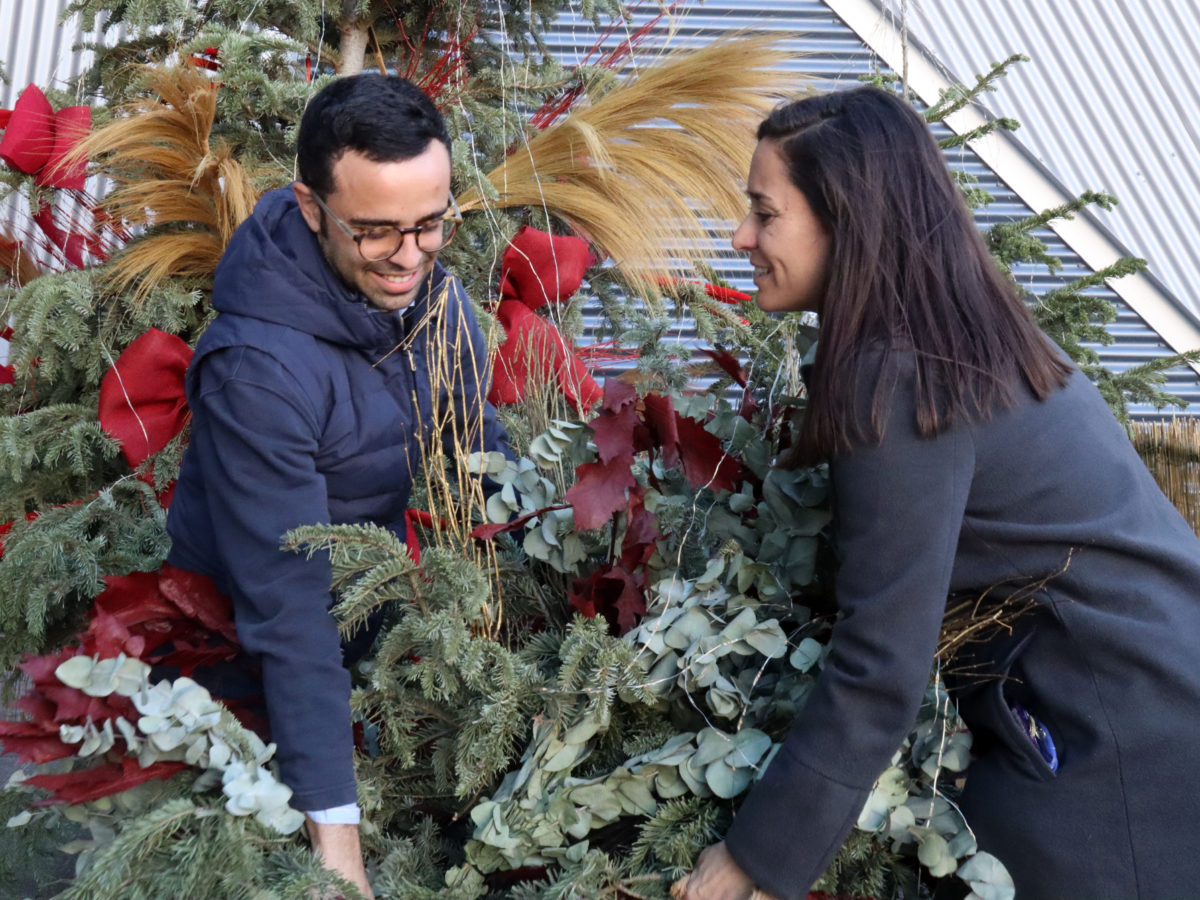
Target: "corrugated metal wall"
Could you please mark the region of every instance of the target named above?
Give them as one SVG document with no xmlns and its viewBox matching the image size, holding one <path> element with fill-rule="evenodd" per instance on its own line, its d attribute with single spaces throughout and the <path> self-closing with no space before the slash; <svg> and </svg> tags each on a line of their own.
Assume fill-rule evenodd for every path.
<svg viewBox="0 0 1200 900">
<path fill-rule="evenodd" d="M 650 47 L 663 42 L 670 32 L 673 46 L 703 45 L 717 36 L 742 29 L 779 34 L 796 54 L 786 68 L 796 74 L 797 85 L 816 83 L 824 89 L 853 84 L 882 65 L 869 48 L 819 0 L 709 0 L 702 5 L 685 4 L 684 13 L 660 23 L 651 34 Z M 61 88 L 88 63 L 85 56 L 71 50 L 80 39 L 77 21 L 60 21 L 70 0 L 0 0 L 0 56 L 11 82 L 0 86 L 0 107 L 11 108 L 19 90 L 29 83 Z M 1105 364 L 1116 370 L 1166 354 L 1166 347 L 1112 291 L 1099 287 L 1094 290 L 1116 304 L 1121 313 L 1111 329 L 1118 342 L 1110 348 L 1100 348 Z M 980 227 L 1030 214 L 1011 192 L 986 170 L 969 150 L 953 151 L 950 164 L 974 172 L 998 200 L 979 214 Z M 567 64 L 577 63 L 592 47 L 596 32 L 589 21 L 567 14 L 546 36 L 548 46 Z M 1020 282 L 1038 294 L 1089 272 L 1087 267 L 1048 230 L 1041 235 L 1064 266 L 1055 277 L 1034 268 L 1017 272 Z M 741 259 L 726 257 L 716 260 L 719 272 L 736 286 L 752 290 L 748 263 Z M 1200 383 L 1192 372 L 1185 370 L 1172 373 L 1168 388 L 1194 402 L 1200 400 Z M 654 4 L 644 3 L 647 10 L 613 34 L 608 44 L 615 44 L 655 15 Z M 695 337 L 688 322 L 680 322 L 673 334 L 687 343 Z M 997 112 L 1006 113 L 1006 82 L 992 103 Z M 990 54 L 997 57 L 1010 48 L 995 48 Z M 1153 409 L 1138 409 L 1138 415 L 1154 415 Z M 1200 413 L 1200 402 L 1188 412 Z"/>
<path fill-rule="evenodd" d="M 1015 67 L 998 94 L 985 97 L 983 104 L 994 112 L 1002 110 L 1023 122 L 1022 143 L 1071 190 L 1098 189 L 1113 192 L 1122 204 L 1104 223 L 1132 252 L 1151 261 L 1152 270 L 1184 307 L 1200 318 L 1200 294 L 1196 286 L 1200 256 L 1200 130 L 1195 119 L 1200 106 L 1200 5 L 1193 0 L 1007 0 L 925 0 L 910 4 L 910 30 L 960 79 L 1013 52 L 1025 52 L 1033 61 Z"/>
<path fill-rule="evenodd" d="M 672 47 L 707 43 L 716 36 L 743 29 L 759 33 L 778 33 L 796 56 L 787 68 L 796 73 L 797 83 L 831 89 L 857 84 L 862 77 L 886 68 L 870 48 L 820 0 L 792 0 L 773 4 L 767 0 L 709 0 L 701 5 L 691 4 L 671 21 L 664 20 L 654 30 L 649 45 L 665 41 L 670 32 Z M 1089 291 L 1115 304 L 1119 318 L 1108 328 L 1117 341 L 1109 347 L 1097 347 L 1105 366 L 1118 371 L 1170 354 L 1169 349 L 1111 289 L 1100 286 Z M 982 229 L 1001 221 L 1019 220 L 1032 213 L 969 149 L 959 148 L 947 153 L 949 165 L 977 176 L 981 186 L 994 195 L 996 201 L 976 214 Z M 1048 273 L 1044 267 L 1023 266 L 1015 274 L 1021 284 L 1038 295 L 1091 273 L 1091 269 L 1049 229 L 1036 232 L 1062 266 L 1058 273 Z M 564 62 L 577 63 L 591 48 L 594 38 L 590 23 L 573 16 L 562 16 L 547 42 Z M 1192 403 L 1187 413 L 1200 415 L 1200 378 L 1183 366 L 1169 374 L 1167 389 Z M 753 291 L 749 264 L 744 259 L 719 259 L 716 269 L 736 287 Z M 613 45 L 653 17 L 657 11 L 646 11 L 607 42 Z M 1008 80 L 1002 82 L 991 103 L 996 114 L 1012 114 L 1004 105 Z M 684 322 L 676 332 L 687 343 L 696 336 Z M 1162 416 L 1151 407 L 1134 407 L 1137 417 Z M 996 49 L 989 58 L 1000 57 L 1005 49 Z M 959 73 L 970 81 L 976 72 Z M 1023 138 L 1027 128 L 1017 133 Z"/>
<path fill-rule="evenodd" d="M 68 81 L 88 66 L 89 54 L 75 52 L 73 48 L 81 39 L 78 16 L 64 22 L 63 15 L 71 0 L 0 0 L 0 60 L 9 78 L 8 85 L 0 84 L 0 108 L 11 108 L 19 93 L 28 83 L 35 83 L 44 89 L 48 87 L 65 88 Z"/>
</svg>

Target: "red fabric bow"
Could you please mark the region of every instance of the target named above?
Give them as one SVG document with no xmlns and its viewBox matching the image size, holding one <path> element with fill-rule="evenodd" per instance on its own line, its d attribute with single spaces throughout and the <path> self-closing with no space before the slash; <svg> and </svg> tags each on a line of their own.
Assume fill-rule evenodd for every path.
<svg viewBox="0 0 1200 900">
<path fill-rule="evenodd" d="M 517 299 L 531 309 L 538 309 L 549 301 L 559 302 L 572 296 L 580 287 L 586 270 L 595 260 L 586 242 L 579 238 L 570 236 L 555 236 L 528 226 L 522 226 L 514 236 L 503 256 L 500 285 L 500 294 L 503 299 Z"/>
<path fill-rule="evenodd" d="M 10 167 L 36 177 L 36 183 L 43 186 L 81 190 L 85 185 L 86 161 L 81 159 L 69 166 L 63 166 L 64 157 L 87 135 L 91 122 L 91 111 L 89 106 L 67 106 L 56 114 L 42 91 L 35 85 L 30 84 L 1 122 L 5 132 L 0 141 L 0 156 Z"/>
<path fill-rule="evenodd" d="M 184 375 L 194 352 L 182 339 L 156 329 L 151 329 L 130 344 L 102 379 L 99 400 L 99 420 L 102 428 L 120 442 L 122 454 L 131 468 L 137 468 L 150 456 L 162 450 L 171 439 L 181 431 L 189 416 L 184 387 Z"/>
<path fill-rule="evenodd" d="M 554 325 L 518 300 L 502 300 L 497 310 L 497 315 L 506 332 L 506 341 L 499 347 L 493 369 L 493 379 L 488 398 L 495 405 L 516 403 L 525 397 L 531 375 L 538 380 L 554 379 L 569 401 L 582 412 L 594 406 L 602 396 L 602 390 L 566 340 Z"/>
<path fill-rule="evenodd" d="M 552 323 L 533 312 L 551 301 L 559 302 L 572 296 L 582 283 L 584 272 L 594 261 L 586 242 L 576 237 L 555 236 L 524 225 L 517 233 L 503 255 L 497 316 L 505 329 L 506 339 L 497 351 L 489 400 L 496 405 L 516 403 L 525 396 L 530 377 L 555 380 L 569 401 L 582 411 L 589 409 L 602 397 L 602 391 L 572 347 Z"/>
</svg>

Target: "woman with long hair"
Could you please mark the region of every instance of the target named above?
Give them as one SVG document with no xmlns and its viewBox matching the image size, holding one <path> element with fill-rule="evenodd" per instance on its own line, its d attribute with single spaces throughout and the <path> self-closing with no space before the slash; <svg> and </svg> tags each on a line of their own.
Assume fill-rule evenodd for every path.
<svg viewBox="0 0 1200 900">
<path fill-rule="evenodd" d="M 1039 331 L 1013 286 L 993 262 L 927 125 L 910 106 L 883 89 L 862 87 L 799 100 L 777 109 L 762 123 L 747 185 L 752 208 L 732 239 L 755 267 L 756 301 L 765 311 L 815 311 L 821 327 L 803 424 L 780 466 L 830 462 L 838 569 L 835 586 L 839 612 L 825 669 L 772 764 L 748 795 L 723 843 L 707 848 L 686 885 L 686 900 L 746 900 L 756 887 L 783 900 L 801 900 L 847 837 L 873 785 L 914 722 L 933 664 L 948 596 L 973 595 L 1001 607 L 1007 599 L 1032 595 L 1036 603 L 976 646 L 953 695 L 974 736 L 974 755 L 959 804 L 979 844 L 1008 866 L 1019 898 L 1180 898 L 1200 890 L 1200 823 L 1200 541 L 1159 490 L 1093 385 Z"/>
</svg>

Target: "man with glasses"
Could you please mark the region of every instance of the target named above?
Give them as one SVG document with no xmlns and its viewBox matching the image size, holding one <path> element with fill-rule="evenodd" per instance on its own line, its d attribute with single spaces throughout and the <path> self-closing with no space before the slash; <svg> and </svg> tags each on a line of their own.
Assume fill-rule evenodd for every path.
<svg viewBox="0 0 1200 900">
<path fill-rule="evenodd" d="M 446 454 L 505 448 L 505 437 L 485 399 L 486 345 L 460 284 L 437 263 L 437 254 L 451 239 L 461 218 L 451 193 L 450 142 L 441 116 L 422 91 L 403 79 L 361 74 L 335 80 L 312 99 L 300 124 L 297 155 L 299 182 L 265 195 L 231 241 L 214 278 L 213 305 L 219 314 L 199 342 L 187 378 L 193 428 L 168 520 L 172 565 L 208 575 L 233 601 L 238 634 L 253 673 L 248 681 L 261 690 L 282 779 L 294 791 L 292 806 L 306 813 L 314 849 L 370 897 L 359 849 L 347 665 L 367 650 L 375 634 L 367 628 L 343 648 L 331 614 L 329 559 L 283 551 L 280 538 L 291 528 L 316 523 L 375 523 L 405 536 L 405 513 L 414 475 L 440 439 Z M 228 672 L 213 687 L 222 696 L 251 693 Z"/>
</svg>

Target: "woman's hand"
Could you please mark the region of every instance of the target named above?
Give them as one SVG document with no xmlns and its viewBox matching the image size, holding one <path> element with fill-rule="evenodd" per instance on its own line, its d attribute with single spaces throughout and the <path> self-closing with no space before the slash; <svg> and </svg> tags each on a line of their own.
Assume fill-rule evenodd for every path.
<svg viewBox="0 0 1200 900">
<path fill-rule="evenodd" d="M 690 875 L 676 883 L 671 892 L 674 900 L 771 900 L 764 893 L 757 891 L 753 882 L 739 867 L 722 842 L 710 846 L 701 852 L 696 866 Z"/>
</svg>

